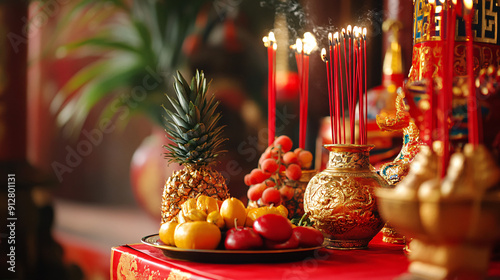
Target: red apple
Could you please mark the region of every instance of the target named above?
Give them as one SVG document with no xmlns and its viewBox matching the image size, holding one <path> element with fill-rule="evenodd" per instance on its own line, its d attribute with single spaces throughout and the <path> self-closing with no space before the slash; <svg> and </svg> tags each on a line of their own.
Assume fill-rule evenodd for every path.
<svg viewBox="0 0 500 280">
<path fill-rule="evenodd" d="M 280 243 L 287 241 L 291 236 L 293 231 L 291 222 L 286 218 L 280 215 L 276 214 L 266 214 L 256 219 L 253 224 L 253 228 L 255 232 L 259 234 L 266 239 Z"/>
<path fill-rule="evenodd" d="M 300 247 L 314 247 L 319 246 L 323 244 L 324 238 L 323 234 L 318 230 L 312 227 L 298 226 L 293 229 L 293 233 L 292 235 L 297 237 L 299 244 Z"/>
<path fill-rule="evenodd" d="M 281 250 L 284 249 L 294 249 L 299 247 L 299 241 L 296 235 L 292 234 L 289 239 L 284 242 L 279 242 L 273 241 L 266 239 L 264 242 L 264 247 L 267 249 Z"/>
<path fill-rule="evenodd" d="M 226 234 L 225 245 L 226 250 L 242 250 L 257 249 L 263 247 L 263 241 L 260 235 L 255 232 L 252 228 L 248 227 L 243 227 L 239 227 L 230 229 Z"/>
</svg>

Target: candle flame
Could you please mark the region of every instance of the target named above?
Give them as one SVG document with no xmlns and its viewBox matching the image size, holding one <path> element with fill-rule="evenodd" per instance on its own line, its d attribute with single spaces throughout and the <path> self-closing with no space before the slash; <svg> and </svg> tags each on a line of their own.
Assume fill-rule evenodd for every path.
<svg viewBox="0 0 500 280">
<path fill-rule="evenodd" d="M 345 37 L 345 35 L 346 31 L 343 27 L 341 31 L 341 35 L 344 39 Z"/>
<path fill-rule="evenodd" d="M 440 0 L 440 1 L 443 5 L 445 2 L 445 0 Z"/>
<path fill-rule="evenodd" d="M 435 4 L 435 0 L 428 0 L 428 3 L 431 4 Z"/>
<path fill-rule="evenodd" d="M 457 5 L 457 0 L 452 0 L 453 5 Z"/>
<path fill-rule="evenodd" d="M 330 45 L 334 44 L 333 43 L 333 36 L 331 32 L 329 32 L 328 35 L 328 40 Z"/>
<path fill-rule="evenodd" d="M 306 32 L 305 34 L 304 32 L 303 44 L 304 52 L 307 56 L 308 55 L 317 48 L 317 43 L 315 37 L 310 32 Z"/>
<path fill-rule="evenodd" d="M 335 32 L 334 37 L 334 38 L 337 42 L 339 38 L 339 32 Z"/>
<path fill-rule="evenodd" d="M 363 34 L 363 38 L 366 39 L 367 32 L 367 28 L 365 28 L 367 27 L 363 28 L 362 32 Z"/>
<path fill-rule="evenodd" d="M 296 44 L 295 44 L 297 52 L 300 53 L 302 53 L 303 43 L 302 45 L 302 40 L 300 39 L 296 39 Z"/>
<path fill-rule="evenodd" d="M 352 31 L 352 27 L 353 26 L 349 25 L 347 27 L 347 35 L 350 36 L 351 36 Z"/>
<path fill-rule="evenodd" d="M 277 49 L 277 45 L 275 42 L 273 45 L 273 50 L 276 51 Z"/>
<path fill-rule="evenodd" d="M 473 0 L 464 0 L 464 5 L 466 9 L 471 10 L 473 6 Z"/>
<path fill-rule="evenodd" d="M 326 51 L 326 49 L 324 48 L 322 48 L 321 53 L 321 58 L 323 62 L 327 62 Z"/>
</svg>

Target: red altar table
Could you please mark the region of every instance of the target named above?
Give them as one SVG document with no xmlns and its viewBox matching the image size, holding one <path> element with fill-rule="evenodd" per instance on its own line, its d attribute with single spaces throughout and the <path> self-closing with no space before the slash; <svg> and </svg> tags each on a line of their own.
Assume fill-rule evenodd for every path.
<svg viewBox="0 0 500 280">
<path fill-rule="evenodd" d="M 409 263 L 400 245 L 382 243 L 380 234 L 373 239 L 367 250 L 347 250 L 349 251 L 321 249 L 315 252 L 312 256 L 298 262 L 264 264 L 260 263 L 244 264 L 221 264 L 192 262 L 172 259 L 165 257 L 160 250 L 145 244 L 130 244 L 112 248 L 111 261 L 111 279 L 196 279 L 237 279 L 241 280 L 248 279 L 341 279 L 393 279 L 406 273 Z M 500 277 L 500 262 L 491 262 L 489 276 Z"/>
</svg>

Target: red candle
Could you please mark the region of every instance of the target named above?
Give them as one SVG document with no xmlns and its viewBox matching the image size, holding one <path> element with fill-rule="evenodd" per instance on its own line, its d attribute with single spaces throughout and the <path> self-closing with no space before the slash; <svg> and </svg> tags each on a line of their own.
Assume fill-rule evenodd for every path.
<svg viewBox="0 0 500 280">
<path fill-rule="evenodd" d="M 472 0 L 464 0 L 465 12 L 464 19 L 465 17 L 466 33 L 466 53 L 467 73 L 468 79 L 469 93 L 467 101 L 468 123 L 468 135 L 469 143 L 473 144 L 474 147 L 477 147 L 478 143 L 478 128 L 477 105 L 474 82 L 474 68 L 473 45 L 472 20 L 474 11 L 473 6 Z"/>
</svg>

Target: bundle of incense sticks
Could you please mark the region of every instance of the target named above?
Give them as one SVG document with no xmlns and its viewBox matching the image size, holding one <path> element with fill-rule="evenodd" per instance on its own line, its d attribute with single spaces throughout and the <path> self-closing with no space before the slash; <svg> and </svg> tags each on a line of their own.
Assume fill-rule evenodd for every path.
<svg viewBox="0 0 500 280">
<path fill-rule="evenodd" d="M 309 57 L 311 53 L 317 46 L 316 40 L 314 36 L 310 32 L 306 32 L 303 39 L 297 39 L 295 45 L 290 46 L 290 48 L 295 50 L 295 56 L 296 60 L 299 79 L 299 92 L 300 94 L 299 111 L 300 120 L 299 125 L 299 147 L 304 149 L 305 147 L 307 128 L 308 102 L 309 76 Z"/>
<path fill-rule="evenodd" d="M 328 34 L 329 45 L 328 52 L 323 48 L 321 54 L 322 61 L 326 62 L 327 72 L 328 90 L 332 138 L 333 144 L 346 144 L 347 134 L 349 132 L 350 144 L 367 144 L 367 132 L 366 128 L 367 122 L 367 88 L 366 77 L 367 73 L 366 66 L 366 28 L 354 27 L 348 26 L 340 32 Z M 356 118 L 358 121 L 358 137 L 356 137 Z M 347 115 L 345 108 L 344 100 L 347 100 Z M 356 106 L 358 105 L 358 114 L 356 117 Z M 348 116 L 348 123 L 346 123 L 346 116 Z"/>
</svg>

